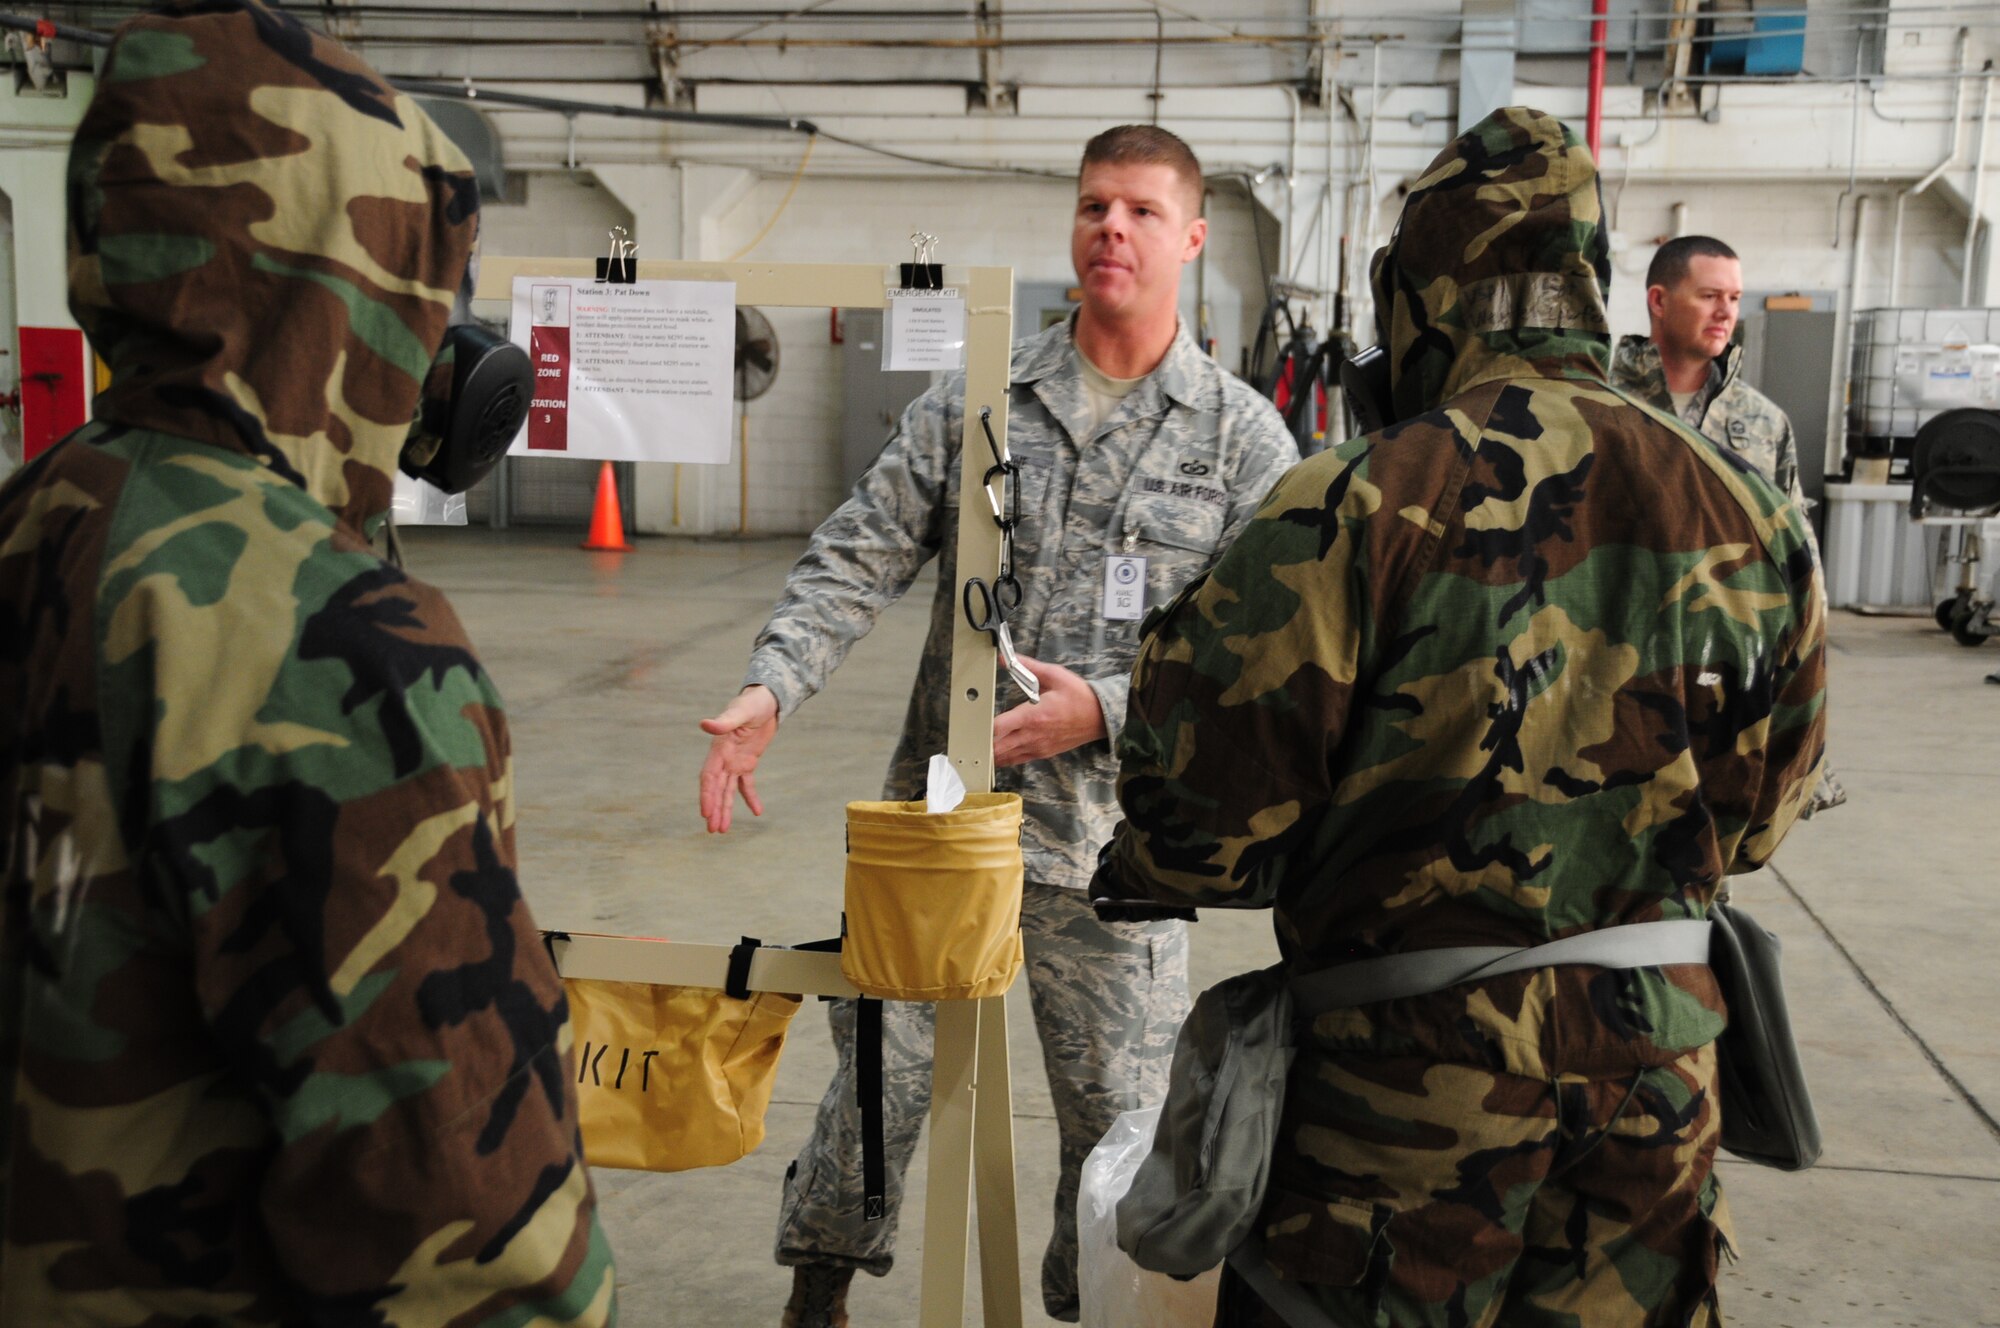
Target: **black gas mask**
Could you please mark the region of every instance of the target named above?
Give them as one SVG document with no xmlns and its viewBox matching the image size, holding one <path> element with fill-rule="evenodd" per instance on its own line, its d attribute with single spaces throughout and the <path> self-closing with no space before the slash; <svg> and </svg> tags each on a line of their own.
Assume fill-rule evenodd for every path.
<svg viewBox="0 0 2000 1328">
<path fill-rule="evenodd" d="M 1377 296 L 1375 323 L 1378 343 L 1341 362 L 1338 376 L 1347 405 L 1363 434 L 1373 433 L 1396 422 L 1398 417 L 1394 404 L 1388 350 L 1388 311 L 1381 300 L 1384 288 L 1383 271 L 1401 228 L 1400 215 L 1389 243 L 1376 249 L 1369 262 L 1370 286 Z"/>
<path fill-rule="evenodd" d="M 1389 360 L 1385 350 L 1379 343 L 1343 360 L 1339 370 L 1339 381 L 1347 404 L 1363 434 L 1373 433 L 1395 422 Z"/>
<path fill-rule="evenodd" d="M 469 305 L 476 283 L 477 255 L 469 262 L 444 338 L 426 377 L 419 407 L 398 461 L 403 472 L 453 495 L 466 492 L 493 470 L 521 429 L 529 409 L 533 383 L 532 364 L 526 351 L 475 322 Z"/>
</svg>

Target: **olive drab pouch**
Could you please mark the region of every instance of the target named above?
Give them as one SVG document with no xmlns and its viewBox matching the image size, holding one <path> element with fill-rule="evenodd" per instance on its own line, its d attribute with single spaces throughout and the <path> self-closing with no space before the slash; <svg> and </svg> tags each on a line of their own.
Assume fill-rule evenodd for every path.
<svg viewBox="0 0 2000 1328">
<path fill-rule="evenodd" d="M 1814 1165 L 1821 1151 L 1821 1135 L 1790 1021 L 1781 975 L 1779 939 L 1735 905 L 1715 903 L 1708 912 L 1713 931 L 1709 961 L 1728 1005 L 1728 1025 L 1716 1042 L 1721 1113 L 1721 1147 L 1744 1160 L 1784 1170 L 1802 1170 Z"/>
<path fill-rule="evenodd" d="M 1140 1268 L 1187 1278 L 1216 1267 L 1250 1234 L 1264 1202 L 1289 1073 L 1296 1052 L 1295 1007 L 1286 964 L 1233 976 L 1200 994 L 1182 1027 L 1172 1055 L 1168 1087 L 1149 1153 L 1140 1162 L 1128 1190 L 1116 1205 L 1116 1242 Z"/>
<path fill-rule="evenodd" d="M 747 938 L 732 951 L 728 989 L 589 979 L 564 979 L 573 1033 L 574 1062 L 585 1157 L 590 1166 L 672 1172 L 733 1163 L 758 1148 L 765 1135 L 765 1117 L 789 1023 L 802 1004 L 801 996 L 747 990 L 749 957 L 760 943 Z"/>
<path fill-rule="evenodd" d="M 953 811 L 930 813 L 924 801 L 848 803 L 842 972 L 857 989 L 874 998 L 920 1001 L 979 998 L 1002 994 L 1011 986 L 1024 960 L 1019 921 L 1023 882 L 1021 797 L 1012 793 L 972 793 Z"/>
</svg>

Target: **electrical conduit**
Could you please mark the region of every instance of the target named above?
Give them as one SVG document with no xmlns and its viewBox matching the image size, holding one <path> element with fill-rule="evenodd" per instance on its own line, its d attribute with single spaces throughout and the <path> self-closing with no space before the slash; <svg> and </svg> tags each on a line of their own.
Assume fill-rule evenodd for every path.
<svg viewBox="0 0 2000 1328">
<path fill-rule="evenodd" d="M 1605 78 L 1608 0 L 1592 0 L 1592 18 L 1590 41 L 1586 141 L 1593 161 L 1600 161 L 1603 91 Z"/>
</svg>

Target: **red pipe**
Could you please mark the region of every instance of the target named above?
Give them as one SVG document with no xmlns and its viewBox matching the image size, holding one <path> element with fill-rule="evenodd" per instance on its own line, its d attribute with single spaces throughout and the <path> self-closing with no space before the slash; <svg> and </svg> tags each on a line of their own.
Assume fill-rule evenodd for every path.
<svg viewBox="0 0 2000 1328">
<path fill-rule="evenodd" d="M 1592 6 L 1593 18 L 1591 28 L 1588 85 L 1587 144 L 1593 159 L 1601 161 L 1600 145 L 1601 141 L 1603 88 L 1605 76 L 1608 0 L 1593 0 Z"/>
</svg>

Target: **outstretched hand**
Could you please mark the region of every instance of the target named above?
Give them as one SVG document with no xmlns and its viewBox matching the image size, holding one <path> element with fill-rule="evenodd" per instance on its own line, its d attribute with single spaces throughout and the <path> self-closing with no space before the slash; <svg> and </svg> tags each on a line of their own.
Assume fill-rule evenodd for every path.
<svg viewBox="0 0 2000 1328">
<path fill-rule="evenodd" d="M 713 737 L 700 776 L 700 811 L 710 833 L 726 833 L 731 825 L 734 803 L 738 792 L 753 815 L 761 816 L 764 808 L 754 786 L 754 772 L 763 752 L 775 737 L 778 726 L 778 702 L 773 692 L 759 683 L 745 688 L 720 715 L 700 721 L 701 729 Z"/>
<path fill-rule="evenodd" d="M 1095 692 L 1081 676 L 1063 667 L 1020 656 L 1023 663 L 1040 682 L 1040 704 L 1023 703 L 996 715 L 994 726 L 994 759 L 996 767 L 1006 767 L 1055 756 L 1107 735 L 1103 713 Z"/>
</svg>

